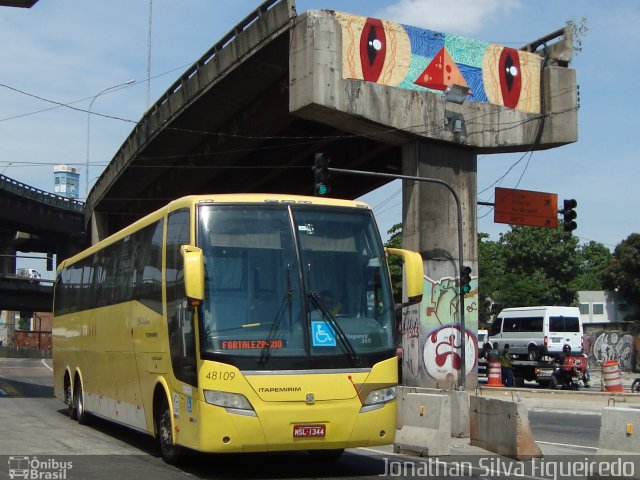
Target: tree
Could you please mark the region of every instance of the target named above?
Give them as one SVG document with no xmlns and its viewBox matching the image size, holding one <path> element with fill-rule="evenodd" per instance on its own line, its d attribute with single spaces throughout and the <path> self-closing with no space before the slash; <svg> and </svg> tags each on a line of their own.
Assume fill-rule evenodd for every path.
<svg viewBox="0 0 640 480">
<path fill-rule="evenodd" d="M 494 241 L 489 240 L 489 235 L 484 233 L 478 233 L 478 287 L 479 293 L 478 297 L 479 305 L 478 318 L 480 327 L 486 327 L 490 319 L 500 311 L 495 308 L 493 296 L 498 289 L 498 281 L 505 272 L 503 257 L 501 254 L 501 247 Z"/>
<path fill-rule="evenodd" d="M 578 272 L 580 264 L 577 249 L 578 240 L 571 233 L 552 229 L 518 226 L 511 226 L 511 231 L 501 235 L 498 242 L 504 270 L 499 278 L 495 280 L 495 291 L 490 295 L 500 308 L 537 305 L 570 305 L 575 303 L 577 290 L 571 285 Z"/>
<path fill-rule="evenodd" d="M 606 268 L 609 264 L 612 256 L 610 251 L 602 243 L 592 241 L 578 248 L 579 268 L 579 273 L 573 281 L 571 286 L 576 290 L 589 290 L 593 291 L 604 290 L 603 276 Z"/>
<path fill-rule="evenodd" d="M 603 275 L 603 282 L 606 289 L 619 292 L 629 303 L 640 304 L 640 234 L 633 233 L 615 247 L 612 258 Z"/>
<path fill-rule="evenodd" d="M 392 284 L 394 300 L 397 303 L 402 303 L 402 291 L 403 269 L 402 259 L 395 255 L 389 257 L 388 260 L 389 268 Z M 394 248 L 402 248 L 402 224 L 399 223 L 392 226 L 387 232 L 391 236 L 384 246 Z"/>
</svg>

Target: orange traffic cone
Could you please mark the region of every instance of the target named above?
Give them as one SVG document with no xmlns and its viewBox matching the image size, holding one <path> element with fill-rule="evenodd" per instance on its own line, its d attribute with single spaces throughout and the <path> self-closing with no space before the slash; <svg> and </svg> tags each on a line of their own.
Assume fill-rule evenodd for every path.
<svg viewBox="0 0 640 480">
<path fill-rule="evenodd" d="M 489 358 L 488 375 L 488 383 L 485 385 L 488 387 L 503 387 L 501 376 L 501 361 L 496 358 Z"/>
<path fill-rule="evenodd" d="M 603 363 L 602 372 L 604 382 L 605 386 L 605 390 L 609 392 L 623 392 L 622 384 L 619 367 L 618 360 L 608 360 Z"/>
</svg>

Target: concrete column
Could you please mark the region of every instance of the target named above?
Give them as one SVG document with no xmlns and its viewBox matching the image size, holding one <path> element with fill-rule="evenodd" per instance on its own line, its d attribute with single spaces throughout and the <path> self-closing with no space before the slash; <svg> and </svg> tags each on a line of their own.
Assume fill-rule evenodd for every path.
<svg viewBox="0 0 640 480">
<path fill-rule="evenodd" d="M 16 262 L 15 233 L 8 235 L 6 234 L 0 235 L 0 274 L 16 274 Z"/>
<path fill-rule="evenodd" d="M 5 275 L 12 275 L 16 273 L 16 262 L 15 233 L 7 235 L 8 234 L 0 235 L 0 274 Z M 4 312 L 4 316 L 6 335 L 6 342 L 3 342 L 4 345 L 14 345 L 15 341 L 15 312 L 11 311 L 5 311 L 4 307 L 0 304 L 0 309 Z"/>
<path fill-rule="evenodd" d="M 461 338 L 458 288 L 459 266 L 457 209 L 454 197 L 446 187 L 432 183 L 403 181 L 403 247 L 421 252 L 425 269 L 424 301 L 419 305 L 404 310 L 401 328 L 404 351 L 403 366 L 403 380 L 406 385 L 456 390 L 460 383 L 461 358 L 460 354 Z M 477 156 L 472 149 L 440 142 L 416 141 L 403 147 L 403 174 L 437 179 L 448 183 L 459 196 L 462 212 L 463 263 L 472 268 L 472 291 L 465 296 L 466 356 L 466 389 L 473 389 L 477 384 L 477 294 L 477 247 L 476 208 Z"/>
<path fill-rule="evenodd" d="M 94 211 L 91 216 L 89 221 L 90 235 L 90 245 L 94 245 L 108 236 L 108 228 L 106 220 L 105 215 L 99 212 Z"/>
</svg>

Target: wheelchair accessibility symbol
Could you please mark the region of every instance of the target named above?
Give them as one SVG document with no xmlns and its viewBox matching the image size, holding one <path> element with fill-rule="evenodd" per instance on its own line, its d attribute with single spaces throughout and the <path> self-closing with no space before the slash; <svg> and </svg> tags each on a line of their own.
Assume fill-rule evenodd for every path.
<svg viewBox="0 0 640 480">
<path fill-rule="evenodd" d="M 336 339 L 335 334 L 333 329 L 330 325 L 323 321 L 312 321 L 312 343 L 314 347 L 330 346 L 335 347 L 336 345 Z"/>
</svg>

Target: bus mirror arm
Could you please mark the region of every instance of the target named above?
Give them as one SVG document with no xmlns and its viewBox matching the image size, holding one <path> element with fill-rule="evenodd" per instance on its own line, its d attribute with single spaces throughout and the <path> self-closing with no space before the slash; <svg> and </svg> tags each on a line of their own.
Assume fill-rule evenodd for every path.
<svg viewBox="0 0 640 480">
<path fill-rule="evenodd" d="M 204 256 L 201 248 L 189 245 L 181 245 L 181 253 L 183 257 L 184 265 L 184 271 L 185 293 L 189 301 L 192 306 L 201 303 L 204 298 Z"/>
<path fill-rule="evenodd" d="M 421 303 L 422 299 L 422 296 L 418 296 L 410 299 L 407 302 L 397 303 L 394 304 L 394 310 L 401 310 L 404 308 L 412 306 Z"/>
</svg>

